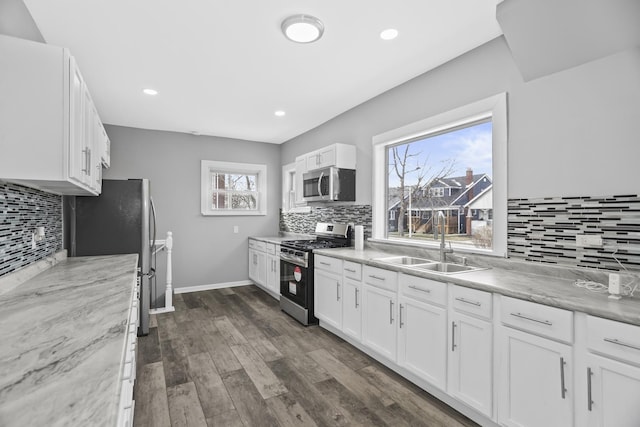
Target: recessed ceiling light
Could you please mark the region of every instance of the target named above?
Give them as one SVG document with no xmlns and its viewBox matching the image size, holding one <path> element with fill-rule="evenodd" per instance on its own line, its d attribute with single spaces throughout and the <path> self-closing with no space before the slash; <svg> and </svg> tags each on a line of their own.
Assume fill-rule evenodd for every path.
<svg viewBox="0 0 640 427">
<path fill-rule="evenodd" d="M 301 14 L 288 17 L 282 23 L 281 28 L 285 36 L 290 40 L 299 43 L 310 43 L 319 39 L 322 35 L 324 30 L 324 26 L 320 20 L 312 16 Z"/>
<path fill-rule="evenodd" d="M 398 31 L 395 29 L 391 28 L 383 30 L 380 34 L 380 38 L 384 40 L 391 40 L 395 39 L 398 35 Z"/>
<path fill-rule="evenodd" d="M 159 92 L 153 89 L 147 88 L 143 90 L 143 94 L 144 93 L 147 95 L 157 95 L 158 93 Z"/>
<path fill-rule="evenodd" d="M 282 110 L 276 110 L 274 114 L 279 117 L 285 116 L 286 114 L 286 112 Z"/>
</svg>

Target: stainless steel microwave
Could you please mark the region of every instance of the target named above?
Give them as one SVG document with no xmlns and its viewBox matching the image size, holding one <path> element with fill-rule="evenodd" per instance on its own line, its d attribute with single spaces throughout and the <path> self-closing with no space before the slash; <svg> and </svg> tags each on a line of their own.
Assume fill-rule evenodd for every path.
<svg viewBox="0 0 640 427">
<path fill-rule="evenodd" d="M 355 170 L 332 167 L 321 169 L 309 172 L 303 174 L 303 199 L 306 201 L 355 201 Z"/>
</svg>

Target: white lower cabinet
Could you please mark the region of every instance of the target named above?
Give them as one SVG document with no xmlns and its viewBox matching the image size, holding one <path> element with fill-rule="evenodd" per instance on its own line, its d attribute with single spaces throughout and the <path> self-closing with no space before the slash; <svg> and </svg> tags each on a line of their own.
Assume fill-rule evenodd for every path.
<svg viewBox="0 0 640 427">
<path fill-rule="evenodd" d="M 607 427 L 611 426 L 620 427 L 640 427 L 640 367 L 627 364 L 593 354 L 589 354 L 587 358 L 588 367 L 583 373 L 587 390 L 587 399 L 577 404 L 587 411 L 588 427 Z"/>
<path fill-rule="evenodd" d="M 345 277 L 344 279 L 343 298 L 343 320 L 342 331 L 347 335 L 359 341 L 362 335 L 362 309 L 362 285 L 361 281 Z"/>
<path fill-rule="evenodd" d="M 266 281 L 266 254 L 260 250 L 254 249 L 249 249 L 249 278 L 254 282 L 259 285 L 264 285 Z"/>
<path fill-rule="evenodd" d="M 280 245 L 270 243 L 266 243 L 266 258 L 265 263 L 266 271 L 265 286 L 267 290 L 276 295 L 280 294 L 280 260 L 279 256 L 280 252 Z"/>
<path fill-rule="evenodd" d="M 444 391 L 447 385 L 447 287 L 446 283 L 404 274 L 399 274 L 399 311 L 398 334 L 398 364 L 419 377 Z"/>
<path fill-rule="evenodd" d="M 502 359 L 499 384 L 498 418 L 500 423 L 506 426 L 523 427 L 569 426 L 573 425 L 573 373 L 572 346 L 506 327 L 501 327 L 501 350 Z"/>
<path fill-rule="evenodd" d="M 493 325 L 491 321 L 491 294 L 482 291 L 451 285 L 450 290 L 449 332 L 448 381 L 448 391 L 450 395 L 489 417 L 493 417 Z"/>
<path fill-rule="evenodd" d="M 395 292 L 369 285 L 365 283 L 363 286 L 363 315 L 362 340 L 365 345 L 392 361 L 396 361 L 396 339 L 397 335 L 396 328 L 396 317 L 397 297 Z"/>
<path fill-rule="evenodd" d="M 338 329 L 342 329 L 342 260 L 316 255 L 315 257 L 314 280 L 314 307 L 315 315 L 320 321 Z"/>
<path fill-rule="evenodd" d="M 447 312 L 445 308 L 432 305 L 402 296 L 399 298 L 398 349 L 398 364 L 425 380 L 443 390 L 446 389 L 447 350 Z"/>
<path fill-rule="evenodd" d="M 592 427 L 636 427 L 640 425 L 640 327 L 586 315 L 587 320 L 585 326 L 587 338 L 586 347 L 586 357 L 576 372 L 576 382 L 582 389 L 576 399 L 577 425 Z"/>
</svg>

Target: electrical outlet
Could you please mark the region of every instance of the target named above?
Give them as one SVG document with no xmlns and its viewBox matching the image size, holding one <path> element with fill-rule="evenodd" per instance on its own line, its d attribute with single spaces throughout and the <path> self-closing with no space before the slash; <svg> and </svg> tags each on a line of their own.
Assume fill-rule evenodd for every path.
<svg viewBox="0 0 640 427">
<path fill-rule="evenodd" d="M 610 273 L 609 276 L 609 280 L 608 291 L 610 295 L 610 298 L 619 298 L 618 296 L 621 294 L 620 275 L 616 273 Z"/>
<path fill-rule="evenodd" d="M 233 228 L 233 233 L 236 234 L 239 232 L 239 226 L 235 225 Z"/>
<path fill-rule="evenodd" d="M 600 235 L 580 234 L 576 236 L 576 246 L 583 247 L 595 247 L 593 246 L 599 247 L 603 245 L 603 241 Z"/>
</svg>

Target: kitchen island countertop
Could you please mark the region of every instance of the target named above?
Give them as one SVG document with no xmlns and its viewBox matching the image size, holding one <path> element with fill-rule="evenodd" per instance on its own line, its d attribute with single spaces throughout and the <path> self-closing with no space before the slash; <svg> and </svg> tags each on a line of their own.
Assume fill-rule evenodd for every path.
<svg viewBox="0 0 640 427">
<path fill-rule="evenodd" d="M 393 253 L 372 249 L 357 250 L 351 248 L 317 249 L 314 253 L 338 258 L 364 264 L 464 286 L 572 311 L 582 312 L 596 316 L 640 326 L 640 291 L 636 291 L 636 297 L 624 297 L 619 300 L 608 299 L 608 294 L 596 293 L 575 286 L 576 279 L 580 278 L 579 273 L 574 277 L 564 277 L 553 274 L 556 270 L 517 261 L 503 262 L 501 266 L 492 268 L 445 275 L 400 265 L 393 265 L 375 260 L 395 255 Z"/>
<path fill-rule="evenodd" d="M 121 381 L 120 375 L 123 358 L 129 310 L 136 280 L 137 254 L 69 258 L 0 296 L 0 343 L 0 426 L 116 426 Z"/>
</svg>

